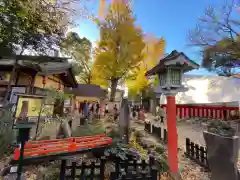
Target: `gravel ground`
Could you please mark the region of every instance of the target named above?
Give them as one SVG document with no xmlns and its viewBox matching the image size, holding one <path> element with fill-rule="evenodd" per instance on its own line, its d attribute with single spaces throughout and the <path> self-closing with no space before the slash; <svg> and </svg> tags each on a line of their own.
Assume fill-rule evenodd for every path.
<svg viewBox="0 0 240 180">
<path fill-rule="evenodd" d="M 185 146 L 185 138 L 190 136 L 193 141 L 194 141 L 200 137 L 199 134 L 203 129 L 198 129 L 200 131 L 196 131 L 196 134 L 193 128 L 192 130 L 188 124 L 182 124 L 178 126 L 179 138 L 179 146 L 180 148 L 178 156 L 179 158 L 179 167 L 181 174 L 183 180 L 210 180 L 210 173 L 205 171 L 204 168 L 200 167 L 200 166 L 184 156 Z M 132 122 L 131 127 L 133 127 L 136 129 L 140 130 L 144 130 L 144 124 L 142 123 L 138 123 Z M 159 141 L 154 137 L 149 134 L 146 133 L 147 138 L 148 136 L 149 141 L 154 141 L 155 144 L 159 144 Z M 202 137 L 202 141 L 204 142 L 204 140 Z M 186 132 L 181 132 L 184 131 Z M 197 124 L 196 127 L 197 128 Z"/>
</svg>

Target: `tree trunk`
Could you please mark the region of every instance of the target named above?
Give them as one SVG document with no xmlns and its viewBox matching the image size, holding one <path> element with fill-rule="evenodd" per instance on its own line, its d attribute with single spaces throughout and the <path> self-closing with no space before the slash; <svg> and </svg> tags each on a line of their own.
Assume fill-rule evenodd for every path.
<svg viewBox="0 0 240 180">
<path fill-rule="evenodd" d="M 110 98 L 110 102 L 114 102 L 115 98 L 116 91 L 117 89 L 118 79 L 112 79 L 111 82 L 111 87 Z"/>
</svg>

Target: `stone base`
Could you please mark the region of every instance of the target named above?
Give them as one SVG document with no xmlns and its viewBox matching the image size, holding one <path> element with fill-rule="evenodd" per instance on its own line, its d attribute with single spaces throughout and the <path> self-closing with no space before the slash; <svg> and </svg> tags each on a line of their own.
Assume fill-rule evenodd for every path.
<svg viewBox="0 0 240 180">
<path fill-rule="evenodd" d="M 239 171 L 238 173 L 237 164 L 238 159 L 239 141 L 239 137 L 235 136 L 231 137 L 224 137 L 217 134 L 212 133 L 204 131 L 204 137 L 207 147 L 207 156 L 209 167 L 211 171 L 211 180 L 240 180 Z"/>
</svg>

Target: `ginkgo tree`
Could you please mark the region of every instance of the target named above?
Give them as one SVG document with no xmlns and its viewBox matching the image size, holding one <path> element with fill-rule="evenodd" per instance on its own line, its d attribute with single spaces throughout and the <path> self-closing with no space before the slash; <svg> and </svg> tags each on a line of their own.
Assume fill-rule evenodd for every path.
<svg viewBox="0 0 240 180">
<path fill-rule="evenodd" d="M 134 97 L 140 93 L 150 85 L 150 84 L 157 85 L 156 81 L 159 79 L 156 77 L 153 79 L 148 79 L 145 75 L 146 72 L 155 66 L 156 66 L 159 61 L 163 55 L 164 55 L 166 42 L 165 41 L 162 37 L 158 39 L 156 37 L 147 35 L 145 38 L 145 47 L 142 52 L 144 57 L 139 66 L 140 67 L 135 68 L 134 74 L 135 78 L 133 79 L 128 79 L 126 82 L 129 91 L 130 97 Z"/>
<path fill-rule="evenodd" d="M 133 17 L 133 13 L 128 4 L 122 1 L 112 1 L 108 8 L 108 10 L 103 20 L 99 20 L 98 24 L 100 28 L 100 40 L 95 50 L 94 71 L 98 72 L 98 79 L 103 79 L 106 81 L 108 81 L 111 89 L 110 97 L 110 101 L 114 101 L 117 85 L 121 82 L 128 78 L 130 70 L 135 69 L 139 64 L 142 60 L 143 56 L 143 50 L 145 46 L 142 30 L 135 26 L 135 18 Z"/>
</svg>

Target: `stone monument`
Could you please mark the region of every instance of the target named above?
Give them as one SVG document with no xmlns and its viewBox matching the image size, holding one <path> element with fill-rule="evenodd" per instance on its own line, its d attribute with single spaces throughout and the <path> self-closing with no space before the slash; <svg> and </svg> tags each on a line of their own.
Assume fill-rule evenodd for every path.
<svg viewBox="0 0 240 180">
<path fill-rule="evenodd" d="M 130 121 L 129 114 L 130 116 L 129 109 L 128 100 L 127 98 L 123 98 L 121 102 L 120 110 L 119 121 L 119 125 L 120 137 L 122 137 L 122 142 L 126 144 L 128 143 L 129 139 L 129 119 Z"/>
</svg>

